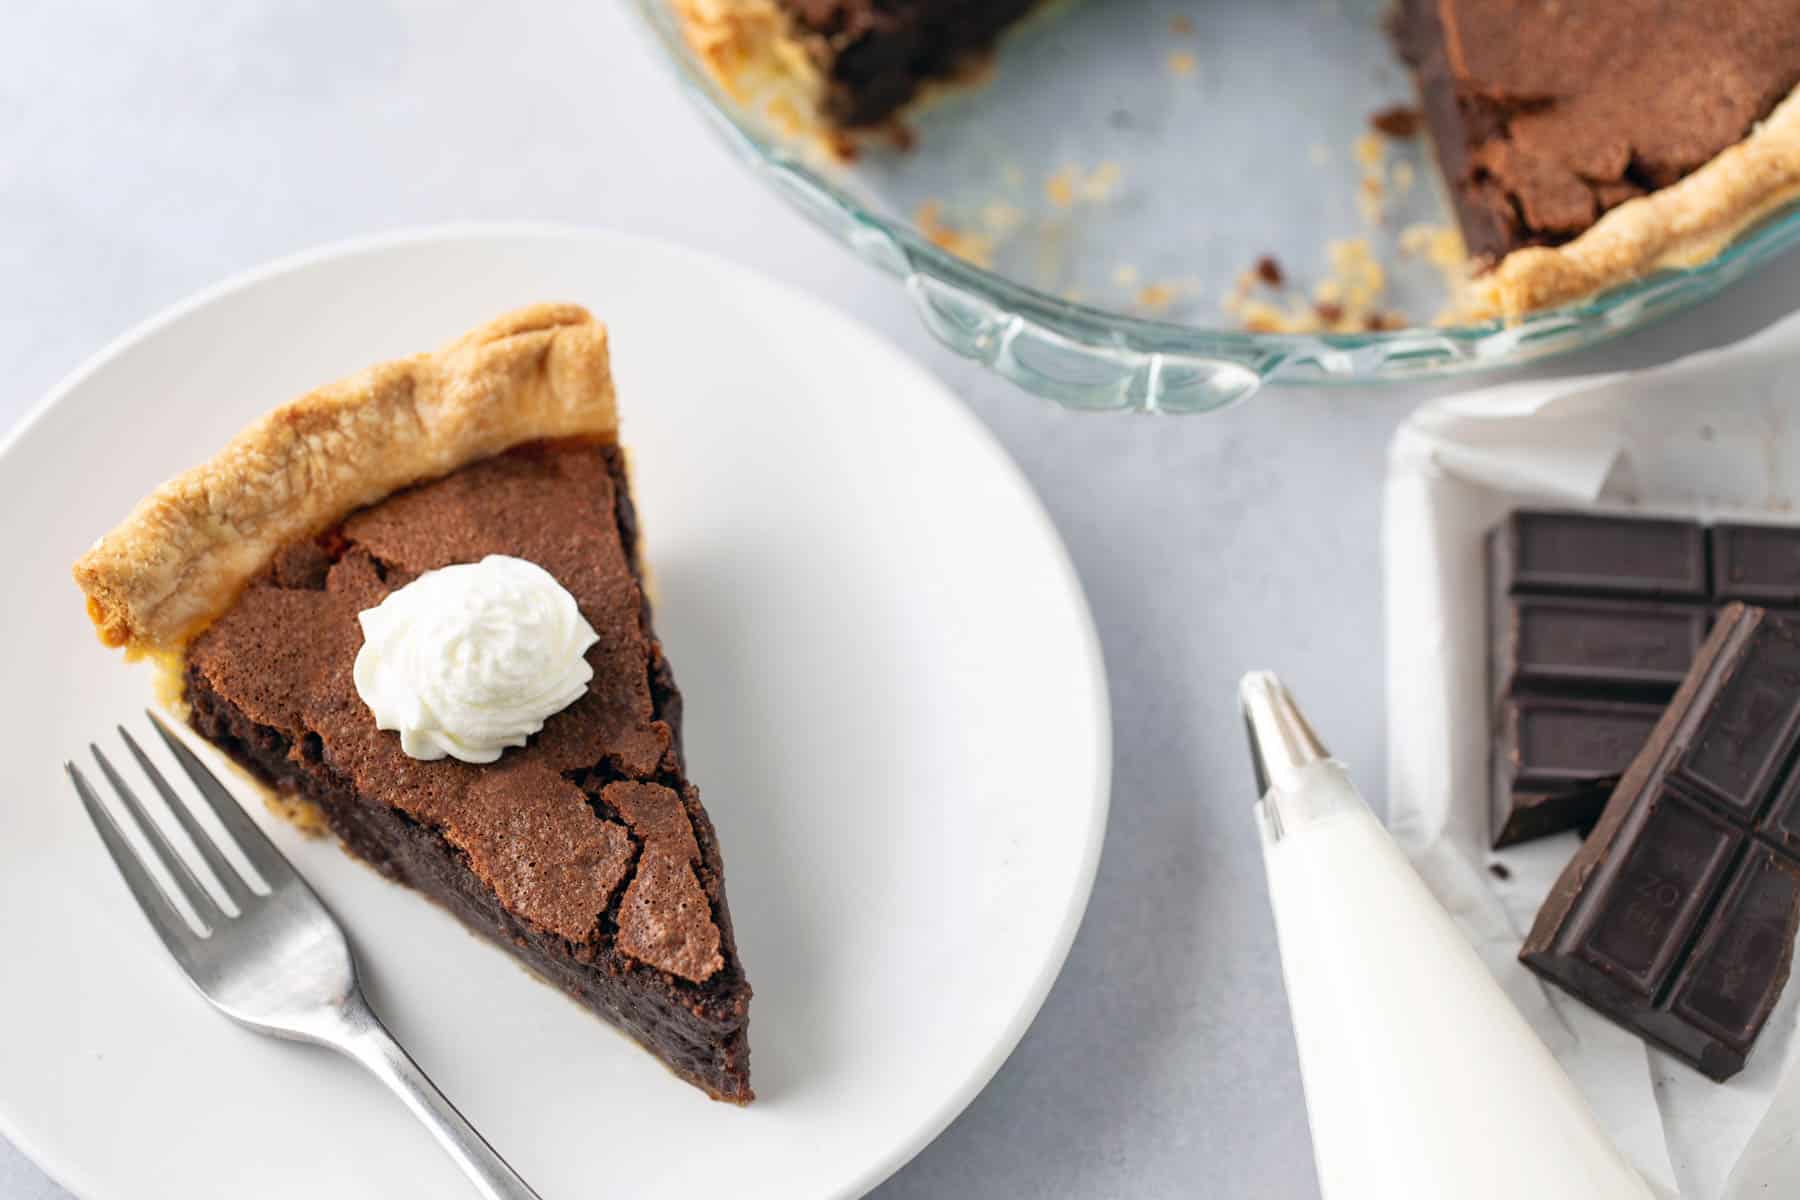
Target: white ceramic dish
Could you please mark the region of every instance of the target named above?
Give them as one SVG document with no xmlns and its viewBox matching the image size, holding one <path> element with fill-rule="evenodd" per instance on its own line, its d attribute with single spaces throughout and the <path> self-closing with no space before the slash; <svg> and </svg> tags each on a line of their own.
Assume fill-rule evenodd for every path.
<svg viewBox="0 0 1800 1200">
<path fill-rule="evenodd" d="M 462 1181 L 389 1094 L 325 1052 L 262 1039 L 230 1025 L 193 996 L 137 912 L 60 776 L 60 764 L 149 700 L 148 671 L 123 666 L 92 638 L 66 564 L 152 484 L 211 451 L 247 419 L 313 385 L 380 358 L 427 347 L 515 304 L 554 297 L 582 301 L 609 323 L 665 640 L 686 695 L 689 760 L 723 839 L 737 937 L 751 977 L 755 1105 L 745 1111 L 708 1102 L 631 1044 L 414 895 L 257 809 L 259 817 L 352 931 L 373 1002 L 418 1060 L 546 1197 L 847 1196 L 870 1188 L 931 1140 L 997 1070 L 1039 1008 L 1084 912 L 1104 832 L 1110 773 L 1109 717 L 1098 644 L 1077 579 L 1045 514 L 1005 455 L 953 395 L 890 346 L 821 304 L 737 268 L 657 243 L 593 232 L 493 228 L 426 231 L 339 246 L 278 264 L 189 301 L 111 346 L 62 385 L 0 452 L 0 558 L 10 565 L 0 616 L 8 641 L 0 789 L 0 1130 L 83 1198 L 462 1196 Z"/>
</svg>

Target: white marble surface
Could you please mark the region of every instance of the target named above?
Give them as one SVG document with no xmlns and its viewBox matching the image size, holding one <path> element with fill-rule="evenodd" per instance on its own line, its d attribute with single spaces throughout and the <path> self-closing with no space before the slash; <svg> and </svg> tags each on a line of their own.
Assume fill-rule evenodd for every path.
<svg viewBox="0 0 1800 1200">
<path fill-rule="evenodd" d="M 899 288 L 841 252 L 748 179 L 689 108 L 615 2 L 519 8 L 448 0 L 246 0 L 229 6 L 184 0 L 12 0 L 0 22 L 0 356 L 0 430 L 107 339 L 201 286 L 275 256 L 353 234 L 454 219 L 555 219 L 659 235 L 727 256 L 827 296 L 900 343 L 958 389 L 1019 459 L 1060 527 L 1088 589 L 1106 651 L 1115 710 L 1117 759 L 1111 826 L 1092 905 L 1063 975 L 1018 1051 L 962 1118 L 881 1190 L 881 1195 L 1208 1196 L 1303 1200 L 1317 1194 L 1250 806 L 1252 788 L 1232 685 L 1251 666 L 1281 669 L 1372 794 L 1383 785 L 1383 726 L 1378 539 L 1384 448 L 1395 421 L 1437 387 L 1274 392 L 1213 418 L 1082 417 L 1055 410 L 939 350 L 915 321 Z M 1743 335 L 1800 304 L 1800 257 L 1681 318 L 1556 365 L 1567 372 L 1648 362 Z M 65 1195 L 1 1140 L 0 1196 L 22 1200 Z"/>
</svg>

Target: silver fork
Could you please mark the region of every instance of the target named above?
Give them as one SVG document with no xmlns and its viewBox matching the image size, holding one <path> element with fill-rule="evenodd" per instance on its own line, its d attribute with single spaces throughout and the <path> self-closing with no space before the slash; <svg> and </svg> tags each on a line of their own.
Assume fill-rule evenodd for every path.
<svg viewBox="0 0 1800 1200">
<path fill-rule="evenodd" d="M 201 994 L 218 1010 L 243 1025 L 266 1034 L 328 1046 L 356 1061 L 395 1092 L 488 1200 L 537 1200 L 536 1194 L 453 1107 L 380 1023 L 361 993 L 351 952 L 340 926 L 302 878 L 246 814 L 215 775 L 153 712 L 153 726 L 261 880 L 240 875 L 128 731 L 119 726 L 119 735 L 237 911 L 228 911 L 207 891 L 184 856 L 174 848 L 97 745 L 89 744 L 97 765 L 201 925 L 194 927 L 147 869 L 79 768 L 69 761 L 65 768 L 94 826 L 152 928 Z"/>
</svg>

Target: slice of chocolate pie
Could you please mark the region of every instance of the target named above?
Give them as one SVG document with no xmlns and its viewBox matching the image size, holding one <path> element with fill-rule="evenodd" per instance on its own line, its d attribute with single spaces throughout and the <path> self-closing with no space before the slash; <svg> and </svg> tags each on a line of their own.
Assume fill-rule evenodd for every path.
<svg viewBox="0 0 1800 1200">
<path fill-rule="evenodd" d="M 719 1099 L 749 1102 L 748 985 L 734 945 L 717 837 L 682 762 L 680 697 L 651 621 L 603 328 L 579 307 L 546 305 L 515 312 L 433 353 L 385 364 L 293 401 L 249 427 L 209 462 L 160 487 L 74 566 L 102 641 L 163 663 L 193 727 L 264 783 L 322 818 L 350 850 L 392 878 L 417 888 L 644 1045 L 682 1077 Z"/>
</svg>

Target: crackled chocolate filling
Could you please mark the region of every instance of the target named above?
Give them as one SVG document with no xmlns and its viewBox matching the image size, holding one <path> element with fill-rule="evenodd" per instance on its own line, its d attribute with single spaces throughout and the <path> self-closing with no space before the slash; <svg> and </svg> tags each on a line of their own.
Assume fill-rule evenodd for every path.
<svg viewBox="0 0 1800 1200">
<path fill-rule="evenodd" d="M 926 83 L 953 76 L 991 50 L 1000 33 L 1042 0 L 778 0 L 788 14 L 802 45 L 826 79 L 823 107 L 826 117 L 842 127 L 877 125 L 914 97 Z"/>
<path fill-rule="evenodd" d="M 1609 0 L 1605 3 L 1558 0 L 1402 0 L 1394 28 L 1403 55 L 1418 74 L 1425 112 L 1471 258 L 1489 263 L 1522 246 L 1560 244 L 1585 231 L 1609 208 L 1675 182 L 1745 137 L 1800 81 L 1800 7 L 1791 0 Z"/>
<path fill-rule="evenodd" d="M 313 800 L 346 847 L 391 877 L 421 890 L 649 1048 L 680 1074 L 718 1099 L 749 1101 L 747 1021 L 750 990 L 735 951 L 716 836 L 683 765 L 679 734 L 681 700 L 651 624 L 636 554 L 636 526 L 621 453 L 610 445 L 526 446 L 394 496 L 356 514 L 318 540 L 290 546 L 189 649 L 185 680 L 195 728 L 270 785 Z M 354 689 L 350 670 L 362 637 L 356 614 L 426 570 L 497 553 L 537 561 L 569 589 L 600 639 L 586 656 L 596 672 L 587 695 L 550 719 L 528 745 L 487 766 L 407 758 L 393 733 L 380 731 Z"/>
</svg>

